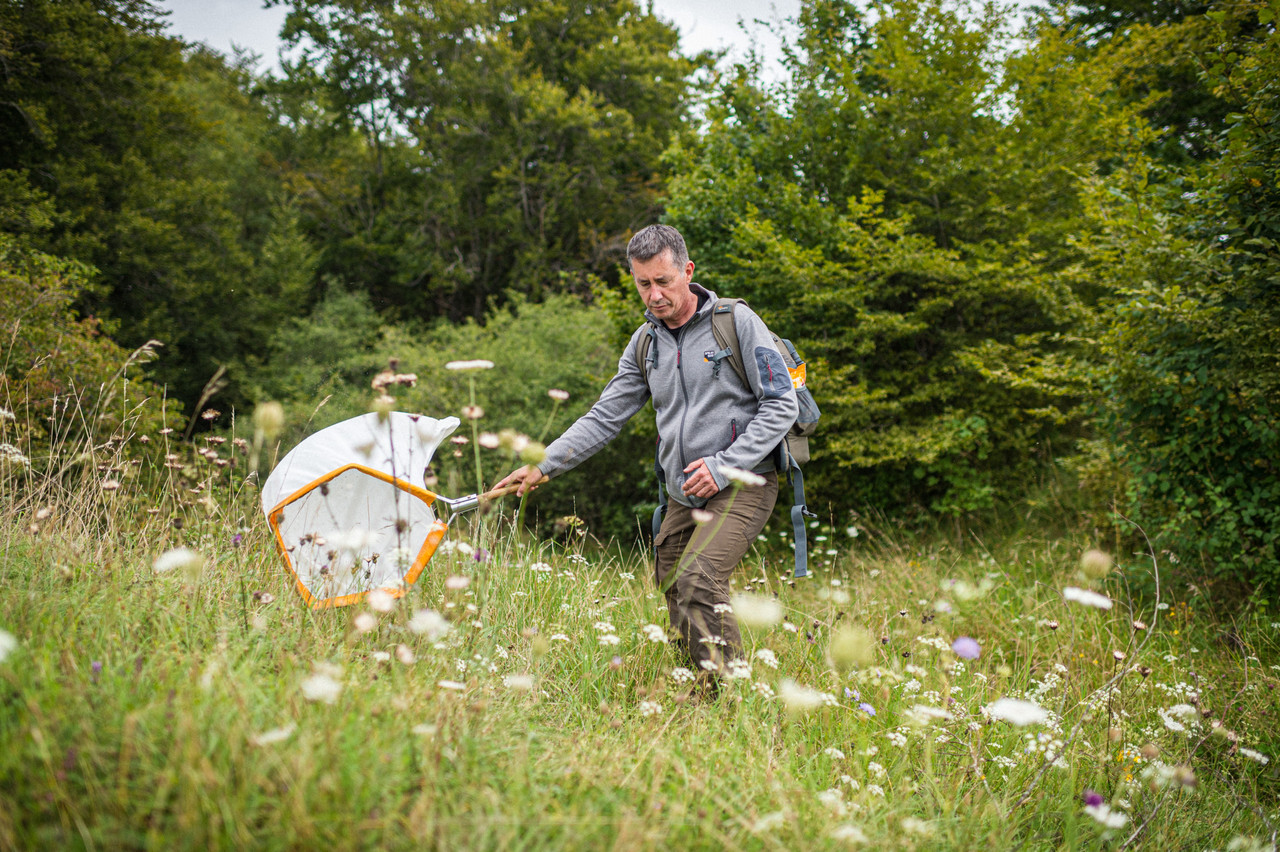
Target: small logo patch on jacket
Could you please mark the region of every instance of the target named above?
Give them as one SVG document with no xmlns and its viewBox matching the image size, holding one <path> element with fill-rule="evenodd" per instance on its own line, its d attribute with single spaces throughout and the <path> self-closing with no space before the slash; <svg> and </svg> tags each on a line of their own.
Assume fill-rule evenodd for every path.
<svg viewBox="0 0 1280 852">
<path fill-rule="evenodd" d="M 704 360 L 709 362 L 713 360 L 715 354 L 716 354 L 714 350 L 707 350 L 703 352 Z"/>
</svg>

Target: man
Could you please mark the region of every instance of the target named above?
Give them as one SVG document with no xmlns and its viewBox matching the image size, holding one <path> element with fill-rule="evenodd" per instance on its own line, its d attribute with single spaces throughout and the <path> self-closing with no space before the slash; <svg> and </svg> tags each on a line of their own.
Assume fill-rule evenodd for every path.
<svg viewBox="0 0 1280 852">
<path fill-rule="evenodd" d="M 547 447 L 544 462 L 509 473 L 496 487 L 517 484 L 520 495 L 535 487 L 542 476 L 553 477 L 583 462 L 616 436 L 623 425 L 652 395 L 659 434 L 658 458 L 670 499 L 655 541 L 657 585 L 666 598 L 670 619 L 696 666 L 710 673 L 741 653 L 741 637 L 729 606 L 729 575 L 771 515 L 778 489 L 774 452 L 797 417 L 797 400 L 787 367 L 760 318 L 741 303 L 732 313 L 749 387 L 730 369 L 719 369 L 724 353 L 713 337 L 711 317 L 717 296 L 692 281 L 694 267 L 681 234 L 671 226 L 653 225 L 638 231 L 628 245 L 628 263 L 648 321 L 656 328 L 647 356 L 647 374 L 637 359 L 638 341 L 651 332 L 648 322 L 635 332 L 619 361 L 617 372 L 592 408 Z M 733 479 L 765 484 L 730 488 Z"/>
</svg>

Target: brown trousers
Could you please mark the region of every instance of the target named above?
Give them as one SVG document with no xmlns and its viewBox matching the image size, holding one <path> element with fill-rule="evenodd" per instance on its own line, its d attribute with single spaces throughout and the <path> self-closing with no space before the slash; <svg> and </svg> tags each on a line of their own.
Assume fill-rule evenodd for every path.
<svg viewBox="0 0 1280 852">
<path fill-rule="evenodd" d="M 726 488 L 710 499 L 704 508 L 713 518 L 700 524 L 693 519 L 694 510 L 670 500 L 655 543 L 657 588 L 665 594 L 670 619 L 699 673 L 719 667 L 727 660 L 741 656 L 741 634 L 729 608 L 730 592 L 729 581 L 733 571 L 772 514 L 778 491 L 777 472 L 765 474 L 766 484 L 760 487 Z"/>
</svg>

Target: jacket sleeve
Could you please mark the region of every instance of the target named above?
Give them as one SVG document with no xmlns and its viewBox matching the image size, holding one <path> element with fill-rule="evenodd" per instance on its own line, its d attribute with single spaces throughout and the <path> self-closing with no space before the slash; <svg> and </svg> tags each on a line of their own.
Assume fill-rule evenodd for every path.
<svg viewBox="0 0 1280 852">
<path fill-rule="evenodd" d="M 717 485 L 723 490 L 729 483 L 722 470 L 725 465 L 750 471 L 768 457 L 783 440 L 798 416 L 798 402 L 788 369 L 764 322 L 744 304 L 739 304 L 734 313 L 735 328 L 738 334 L 740 354 L 750 387 L 756 398 L 758 406 L 756 414 L 739 437 L 725 449 L 708 459 L 708 467 Z"/>
<path fill-rule="evenodd" d="M 590 410 L 567 428 L 563 434 L 547 446 L 545 459 L 538 466 L 544 475 L 552 478 L 579 465 L 616 437 L 625 423 L 642 408 L 651 395 L 635 356 L 637 339 L 646 329 L 643 325 L 632 337 L 619 360 L 617 371 Z"/>
</svg>

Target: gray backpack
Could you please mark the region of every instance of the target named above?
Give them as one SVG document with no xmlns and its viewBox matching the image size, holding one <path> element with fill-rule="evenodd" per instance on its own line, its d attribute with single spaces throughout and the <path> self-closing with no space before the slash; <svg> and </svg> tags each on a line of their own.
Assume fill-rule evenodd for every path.
<svg viewBox="0 0 1280 852">
<path fill-rule="evenodd" d="M 770 329 L 770 334 L 790 373 L 799 405 L 797 420 L 774 452 L 774 460 L 779 471 L 784 471 L 793 491 L 793 506 L 791 510 L 795 548 L 795 578 L 807 576 L 807 537 L 805 517 L 817 517 L 807 509 L 801 465 L 807 462 L 810 456 L 808 439 L 816 430 L 820 412 L 807 383 L 806 365 L 789 339 L 781 338 Z M 726 360 L 744 385 L 749 387 L 732 312 L 744 300 L 725 298 L 716 300 L 712 313 L 712 332 L 719 349 L 712 357 L 714 375 L 718 376 L 722 365 Z M 639 337 L 636 348 L 636 359 L 647 383 L 657 329 L 649 322 L 647 332 Z M 653 515 L 652 530 L 656 539 L 666 507 L 665 477 L 655 457 L 655 468 L 659 481 L 659 504 Z"/>
</svg>

